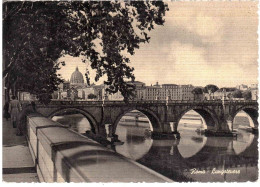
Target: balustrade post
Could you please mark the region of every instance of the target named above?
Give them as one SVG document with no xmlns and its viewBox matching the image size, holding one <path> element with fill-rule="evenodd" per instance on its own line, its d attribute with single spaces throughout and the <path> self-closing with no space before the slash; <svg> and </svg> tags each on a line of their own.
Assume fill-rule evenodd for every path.
<svg viewBox="0 0 260 187">
<path fill-rule="evenodd" d="M 108 97 L 106 91 L 103 98 L 103 103 L 106 101 L 108 101 Z"/>
<path fill-rule="evenodd" d="M 177 122 L 171 122 L 171 128 L 173 132 L 177 132 L 177 128 L 178 124 Z"/>
<path fill-rule="evenodd" d="M 113 137 L 113 126 L 110 124 L 108 127 L 108 137 Z"/>
<path fill-rule="evenodd" d="M 171 122 L 171 128 L 176 139 L 180 139 L 181 137 L 180 138 L 180 134 L 177 130 L 178 124 L 178 122 Z"/>
<path fill-rule="evenodd" d="M 233 132 L 233 121 L 231 120 L 227 120 L 227 124 L 229 128 L 230 131 Z"/>
</svg>

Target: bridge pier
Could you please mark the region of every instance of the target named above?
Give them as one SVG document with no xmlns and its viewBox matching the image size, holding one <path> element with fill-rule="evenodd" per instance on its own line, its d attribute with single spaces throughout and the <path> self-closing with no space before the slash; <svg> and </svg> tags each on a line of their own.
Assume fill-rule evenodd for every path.
<svg viewBox="0 0 260 187">
<path fill-rule="evenodd" d="M 180 139 L 180 134 L 177 130 L 177 122 L 164 122 L 163 125 L 162 131 L 153 131 L 152 134 L 152 138 L 155 139 Z"/>
<path fill-rule="evenodd" d="M 166 133 L 171 133 L 172 132 L 171 129 L 170 122 L 165 122 L 167 123 L 163 123 L 163 132 Z"/>
<path fill-rule="evenodd" d="M 110 123 L 108 126 L 108 137 L 113 137 L 113 127 Z"/>
<path fill-rule="evenodd" d="M 178 124 L 178 122 L 171 122 L 171 126 L 173 133 L 174 134 L 176 139 L 180 139 L 180 134 L 177 130 Z"/>
<path fill-rule="evenodd" d="M 106 130 L 105 125 L 101 125 L 100 124 L 99 129 L 98 135 L 102 137 L 103 138 L 107 138 L 107 134 Z"/>
</svg>

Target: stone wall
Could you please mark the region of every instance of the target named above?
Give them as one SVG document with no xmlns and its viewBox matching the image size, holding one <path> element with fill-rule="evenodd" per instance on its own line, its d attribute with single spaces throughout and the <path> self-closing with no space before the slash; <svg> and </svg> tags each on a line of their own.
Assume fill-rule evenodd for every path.
<svg viewBox="0 0 260 187">
<path fill-rule="evenodd" d="M 172 182 L 171 180 L 135 162 L 124 157 L 84 136 L 77 133 L 60 124 L 38 114 L 32 114 L 27 117 L 27 124 L 28 142 L 31 154 L 37 170 L 37 173 L 41 182 Z"/>
</svg>

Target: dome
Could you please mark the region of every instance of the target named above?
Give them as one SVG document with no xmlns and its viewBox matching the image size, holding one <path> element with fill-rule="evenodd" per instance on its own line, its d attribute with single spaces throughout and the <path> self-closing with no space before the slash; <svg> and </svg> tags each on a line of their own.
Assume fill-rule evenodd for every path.
<svg viewBox="0 0 260 187">
<path fill-rule="evenodd" d="M 81 72 L 80 73 L 77 66 L 76 69 L 73 73 L 72 73 L 70 81 L 71 84 L 84 84 L 84 81 L 83 76 Z"/>
</svg>

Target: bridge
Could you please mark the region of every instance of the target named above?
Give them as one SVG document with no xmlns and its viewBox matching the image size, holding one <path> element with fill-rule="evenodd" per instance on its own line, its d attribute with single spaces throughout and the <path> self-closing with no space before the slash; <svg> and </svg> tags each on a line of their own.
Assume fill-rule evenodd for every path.
<svg viewBox="0 0 260 187">
<path fill-rule="evenodd" d="M 109 135 L 111 137 L 115 136 L 117 126 L 121 118 L 127 113 L 134 110 L 138 110 L 147 116 L 152 127 L 152 132 L 159 134 L 165 134 L 178 133 L 178 124 L 182 117 L 186 113 L 191 110 L 196 111 L 202 118 L 208 130 L 216 133 L 220 132 L 229 133 L 233 130 L 233 122 L 234 118 L 238 112 L 243 111 L 250 117 L 250 125 L 258 130 L 258 105 L 257 101 L 249 100 L 251 101 L 221 100 L 205 100 L 201 101 L 181 100 L 149 100 L 131 101 L 128 103 L 121 101 L 112 101 L 108 100 L 98 101 L 75 101 L 53 100 L 47 105 L 36 103 L 36 108 L 37 112 L 48 118 L 52 118 L 53 116 L 76 112 L 85 116 L 90 123 L 92 132 L 105 138 Z M 109 126 L 109 133 L 106 132 L 106 126 Z"/>
</svg>

